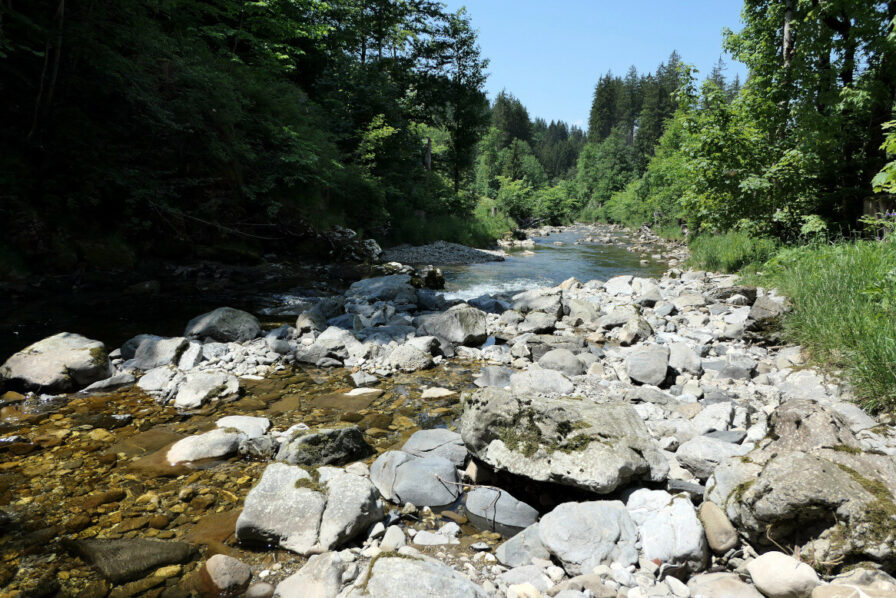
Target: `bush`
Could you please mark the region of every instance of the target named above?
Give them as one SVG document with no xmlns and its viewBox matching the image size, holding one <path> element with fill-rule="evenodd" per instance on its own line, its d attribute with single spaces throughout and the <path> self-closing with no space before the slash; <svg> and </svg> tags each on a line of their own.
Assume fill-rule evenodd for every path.
<svg viewBox="0 0 896 598">
<path fill-rule="evenodd" d="M 691 257 L 688 265 L 693 267 L 712 271 L 735 272 L 751 264 L 758 265 L 763 263 L 775 254 L 779 246 L 776 240 L 768 238 L 755 237 L 743 232 L 731 231 L 724 234 L 718 235 L 704 234 L 694 239 L 690 244 Z"/>
<path fill-rule="evenodd" d="M 867 409 L 874 411 L 896 409 L 896 284 L 896 241 L 869 241 L 800 247 L 783 251 L 766 265 L 760 280 L 767 286 L 774 286 L 792 299 L 794 309 L 785 322 L 785 333 L 794 341 L 806 346 L 816 361 L 843 368 L 854 385 L 856 394 Z"/>
</svg>

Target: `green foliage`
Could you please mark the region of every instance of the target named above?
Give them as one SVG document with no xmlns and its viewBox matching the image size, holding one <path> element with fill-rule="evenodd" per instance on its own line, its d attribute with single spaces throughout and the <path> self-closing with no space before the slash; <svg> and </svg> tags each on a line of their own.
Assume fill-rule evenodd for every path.
<svg viewBox="0 0 896 598">
<path fill-rule="evenodd" d="M 738 231 L 732 231 L 724 234 L 704 234 L 693 239 L 689 244 L 691 255 L 689 263 L 692 267 L 712 271 L 736 272 L 750 265 L 758 265 L 763 263 L 774 255 L 780 246 L 775 239 L 754 237 L 747 233 Z"/>
<path fill-rule="evenodd" d="M 878 174 L 874 176 L 872 183 L 876 192 L 896 193 L 896 159 L 893 159 L 885 165 Z M 890 121 L 882 125 L 883 129 L 889 131 L 880 147 L 886 154 L 888 158 L 896 158 L 896 126 L 896 121 Z"/>
<path fill-rule="evenodd" d="M 890 240 L 802 246 L 782 251 L 763 267 L 762 283 L 779 289 L 792 299 L 794 310 L 785 321 L 785 331 L 792 340 L 807 347 L 815 360 L 843 368 L 850 378 L 859 397 L 870 410 L 893 410 L 896 406 L 896 339 L 896 243 Z"/>
<path fill-rule="evenodd" d="M 463 191 L 473 166 L 475 149 L 488 120 L 484 67 L 474 32 L 464 11 L 450 14 L 437 2 L 278 0 L 163 1 L 121 0 L 96 10 L 88 4 L 39 1 L 0 4 L 0 89 L 4 97 L 0 135 L 0 213 L 10 233 L 4 242 L 40 267 L 97 261 L 91 240 L 114 228 L 127 246 L 144 253 L 182 254 L 204 246 L 245 245 L 291 249 L 307 231 L 306 221 L 344 224 L 382 234 L 397 230 L 395 219 L 411 214 L 470 216 L 475 203 Z M 431 160 L 423 160 L 428 138 L 438 138 Z M 58 246 L 73 248 L 62 261 Z"/>
</svg>

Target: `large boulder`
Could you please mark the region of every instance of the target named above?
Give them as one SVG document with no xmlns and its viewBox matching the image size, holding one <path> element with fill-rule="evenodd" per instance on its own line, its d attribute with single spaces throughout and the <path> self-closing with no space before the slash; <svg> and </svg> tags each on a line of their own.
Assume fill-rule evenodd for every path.
<svg viewBox="0 0 896 598">
<path fill-rule="evenodd" d="M 638 559 L 637 543 L 638 539 L 637 529 L 623 503 L 616 501 L 593 501 L 578 503 L 563 503 L 544 516 L 538 525 L 540 539 L 545 548 L 559 561 L 570 576 L 591 572 L 598 565 L 609 565 L 615 562 L 625 566 L 636 563 Z"/>
<path fill-rule="evenodd" d="M 560 290 L 555 288 L 540 288 L 522 292 L 513 297 L 512 309 L 524 314 L 531 312 L 541 312 L 552 315 L 555 321 L 563 316 L 563 312 L 562 295 Z"/>
<path fill-rule="evenodd" d="M 742 457 L 734 457 L 722 461 L 707 482 L 705 498 L 718 504 L 739 531 L 754 542 L 771 546 L 773 541 L 780 545 L 800 545 L 802 553 L 811 554 L 817 562 L 858 561 L 874 561 L 889 567 L 896 566 L 896 473 L 896 464 L 890 456 L 862 451 L 852 435 L 847 422 L 837 413 L 818 404 L 807 401 L 788 401 L 777 409 L 769 419 L 769 437 L 774 440 Z"/>
<path fill-rule="evenodd" d="M 438 456 L 448 459 L 458 468 L 462 468 L 468 456 L 468 452 L 459 433 L 443 428 L 434 428 L 427 430 L 421 430 L 414 433 L 400 449 L 405 452 L 420 457 L 432 455 Z"/>
<path fill-rule="evenodd" d="M 576 355 L 567 349 L 554 349 L 544 354 L 538 361 L 541 368 L 559 371 L 568 376 L 575 376 L 585 374 L 585 366 L 583 362 L 576 357 Z"/>
<path fill-rule="evenodd" d="M 190 320 L 183 336 L 194 338 L 209 338 L 221 342 L 242 342 L 254 339 L 261 334 L 261 328 L 258 319 L 248 312 L 228 307 L 221 307 Z"/>
<path fill-rule="evenodd" d="M 459 304 L 438 315 L 426 317 L 420 327 L 420 332 L 427 335 L 431 335 L 454 344 L 469 346 L 481 345 L 487 338 L 486 314 L 482 311 L 466 304 Z"/>
<path fill-rule="evenodd" d="M 135 351 L 133 364 L 137 369 L 148 370 L 170 364 L 177 366 L 183 352 L 188 348 L 189 344 L 186 338 L 180 337 L 171 338 L 149 337 L 141 342 Z"/>
<path fill-rule="evenodd" d="M 371 479 L 385 499 L 398 504 L 409 502 L 419 506 L 443 506 L 453 503 L 460 494 L 460 486 L 456 466 L 449 460 L 436 454 L 420 457 L 400 451 L 387 451 L 379 456 L 371 467 L 370 473 Z"/>
<path fill-rule="evenodd" d="M 12 355 L 0 368 L 0 380 L 5 380 L 28 389 L 47 392 L 63 392 L 77 390 L 95 382 L 108 378 L 112 373 L 104 344 L 100 341 L 92 340 L 80 335 L 64 332 L 39 341 Z"/>
<path fill-rule="evenodd" d="M 537 393 L 548 395 L 558 394 L 565 395 L 573 392 L 574 384 L 560 372 L 555 370 L 538 368 L 512 374 L 509 380 L 509 384 L 513 392 L 522 394 Z"/>
<path fill-rule="evenodd" d="M 238 450 L 240 441 L 246 437 L 239 431 L 217 428 L 208 432 L 184 438 L 174 443 L 169 449 L 166 455 L 168 462 L 172 465 L 205 459 L 220 458 L 235 454 Z"/>
<path fill-rule="evenodd" d="M 809 598 L 814 588 L 822 584 L 814 569 L 809 564 L 802 562 L 792 556 L 779 552 L 773 551 L 761 555 L 747 564 L 747 569 L 754 584 L 767 598 Z"/>
<path fill-rule="evenodd" d="M 636 481 L 663 481 L 668 473 L 668 463 L 647 429 L 642 419 L 631 405 L 619 402 L 599 404 L 567 398 L 541 399 L 526 395 L 518 395 L 496 388 L 486 388 L 477 391 L 465 400 L 460 429 L 465 443 L 474 455 L 494 468 L 541 482 L 551 482 L 579 488 L 601 494 L 608 493 Z"/>
<path fill-rule="evenodd" d="M 246 496 L 244 507 L 236 523 L 236 536 L 239 541 L 253 544 L 274 545 L 305 555 L 332 549 L 351 540 L 383 517 L 384 511 L 375 488 L 367 478 L 331 468 L 322 468 L 313 474 L 301 467 L 279 463 L 267 465 L 260 481 Z"/>
<path fill-rule="evenodd" d="M 550 560 L 551 554 L 541 541 L 538 522 L 533 524 L 500 545 L 495 551 L 495 555 L 499 562 L 508 567 L 517 567 L 531 564 L 533 559 Z"/>
</svg>

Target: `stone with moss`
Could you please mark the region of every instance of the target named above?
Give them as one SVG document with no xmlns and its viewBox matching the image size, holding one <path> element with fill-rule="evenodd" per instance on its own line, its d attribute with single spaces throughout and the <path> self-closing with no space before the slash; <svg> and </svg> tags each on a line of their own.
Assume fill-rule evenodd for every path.
<svg viewBox="0 0 896 598">
<path fill-rule="evenodd" d="M 12 355 L 0 368 L 0 380 L 5 380 L 9 385 L 31 390 L 46 392 L 61 392 L 77 390 L 113 375 L 104 343 L 76 334 L 63 332 L 41 340 Z"/>
<path fill-rule="evenodd" d="M 599 404 L 565 397 L 548 399 L 518 394 L 495 388 L 486 388 L 476 392 L 465 401 L 460 430 L 465 443 L 474 455 L 492 467 L 541 482 L 552 482 L 603 494 L 637 481 L 663 481 L 668 473 L 668 463 L 635 410 L 629 404 L 617 402 Z"/>
</svg>

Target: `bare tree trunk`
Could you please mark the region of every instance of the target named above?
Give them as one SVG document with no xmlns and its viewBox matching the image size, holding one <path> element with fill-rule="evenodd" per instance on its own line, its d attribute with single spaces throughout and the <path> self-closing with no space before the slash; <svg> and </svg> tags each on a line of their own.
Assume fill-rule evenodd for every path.
<svg viewBox="0 0 896 598">
<path fill-rule="evenodd" d="M 794 49 L 794 42 L 792 28 L 794 0 L 785 0 L 785 9 L 783 29 L 782 49 L 783 67 L 789 68 L 793 55 Z"/>
<path fill-rule="evenodd" d="M 50 61 L 50 56 L 52 44 L 51 39 L 48 37 L 45 47 L 45 52 L 44 61 L 40 77 L 39 89 L 35 102 L 32 124 L 26 139 L 31 139 L 36 131 L 40 120 L 41 113 L 44 112 L 44 105 L 49 106 L 54 91 L 61 54 L 61 49 L 63 34 L 63 22 L 65 6 L 64 5 L 65 0 L 60 0 L 54 19 L 57 21 L 57 30 L 55 54 L 49 89 L 46 102 L 44 100 L 45 85 Z"/>
<path fill-rule="evenodd" d="M 427 171 L 431 171 L 432 167 L 432 141 L 431 137 L 427 137 L 427 143 L 425 152 L 424 157 L 424 164 Z"/>
</svg>

